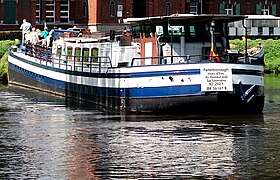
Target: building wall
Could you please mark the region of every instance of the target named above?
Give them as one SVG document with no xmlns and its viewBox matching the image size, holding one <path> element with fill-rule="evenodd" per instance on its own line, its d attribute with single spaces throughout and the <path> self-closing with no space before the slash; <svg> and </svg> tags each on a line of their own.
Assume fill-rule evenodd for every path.
<svg viewBox="0 0 280 180">
<path fill-rule="evenodd" d="M 168 14 L 185 13 L 184 10 L 185 9 L 180 8 L 185 5 L 185 3 L 179 0 L 157 0 L 155 5 L 159 8 L 157 8 L 158 11 L 154 13 L 154 15 L 158 15 L 162 16 L 167 15 L 169 10 L 168 11 L 169 4 L 170 6 L 170 13 Z M 151 9 L 153 9 L 152 7 Z"/>
<path fill-rule="evenodd" d="M 35 18 L 34 18 L 36 15 L 36 1 L 32 0 L 30 1 L 22 0 L 18 0 L 18 2 L 16 4 L 16 11 L 17 13 L 16 18 L 20 24 L 24 18 L 28 21 L 33 25 L 35 25 Z"/>
<path fill-rule="evenodd" d="M 103 24 L 103 29 L 106 26 L 112 26 L 121 24 L 123 18 L 134 17 L 134 15 L 141 16 L 150 16 L 167 15 L 167 4 L 170 4 L 170 14 L 179 13 L 190 13 L 190 2 L 195 0 L 69 0 L 69 6 L 70 10 L 69 15 L 69 23 L 60 23 L 60 0 L 56 0 L 55 19 L 55 23 L 47 25 L 50 27 L 63 27 L 61 28 L 77 25 L 90 26 L 96 29 Z M 267 2 L 269 6 L 269 13 L 272 14 L 274 8 L 275 15 L 280 16 L 280 0 L 196 0 L 197 3 L 197 13 L 210 14 L 214 13 L 217 14 L 221 13 L 220 8 L 222 5 L 233 4 L 233 11 L 235 12 L 238 7 L 240 7 L 240 14 L 257 14 L 257 6 L 262 5 Z M 18 29 L 24 17 L 36 27 L 42 27 L 46 21 L 46 0 L 41 0 L 41 22 L 36 24 L 36 0 L 9 0 L 15 2 L 15 23 L 5 24 L 5 9 L 4 5 L 8 0 L 0 0 L 0 29 L 4 30 Z M 115 3 L 114 16 L 111 16 L 110 10 L 111 8 L 110 3 Z M 84 17 L 83 10 L 83 4 L 87 3 L 87 15 Z M 118 12 L 118 8 L 120 4 L 122 7 L 122 11 L 120 15 Z"/>
</svg>

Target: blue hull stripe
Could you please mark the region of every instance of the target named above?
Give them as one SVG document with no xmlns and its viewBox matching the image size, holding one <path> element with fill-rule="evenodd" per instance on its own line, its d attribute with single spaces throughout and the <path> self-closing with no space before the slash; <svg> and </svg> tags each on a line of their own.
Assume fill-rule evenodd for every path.
<svg viewBox="0 0 280 180">
<path fill-rule="evenodd" d="M 200 94 L 200 85 L 173 86 L 171 87 L 160 87 L 138 88 L 131 88 L 127 89 L 99 87 L 94 87 L 83 85 L 79 85 L 71 83 L 68 83 L 43 76 L 34 73 L 20 68 L 10 63 L 9 64 L 10 69 L 19 73 L 26 77 L 57 88 L 70 90 L 71 91 L 83 93 L 98 93 L 99 96 L 120 97 L 142 98 L 153 97 L 176 96 L 187 95 Z"/>
<path fill-rule="evenodd" d="M 147 77 L 164 76 L 168 76 L 185 75 L 193 75 L 200 74 L 200 70 L 198 69 L 187 69 L 183 70 L 179 70 L 173 71 L 175 70 L 169 71 L 162 71 L 144 72 L 130 73 L 124 74 L 126 73 L 116 74 L 108 74 L 107 77 L 112 78 L 117 78 L 115 77 L 124 78 L 132 78 Z"/>
<path fill-rule="evenodd" d="M 258 76 L 262 76 L 265 74 L 261 71 L 253 70 L 239 69 L 232 69 L 232 73 L 234 74 L 245 75 L 251 75 Z"/>
</svg>

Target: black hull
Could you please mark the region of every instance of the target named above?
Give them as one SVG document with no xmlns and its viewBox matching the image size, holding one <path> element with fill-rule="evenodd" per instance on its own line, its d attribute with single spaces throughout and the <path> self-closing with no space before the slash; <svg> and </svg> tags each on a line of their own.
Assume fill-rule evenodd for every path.
<svg viewBox="0 0 280 180">
<path fill-rule="evenodd" d="M 160 114 L 164 113 L 189 114 L 261 114 L 264 106 L 264 102 L 265 96 L 256 96 L 252 98 L 250 102 L 244 102 L 241 100 L 241 96 L 230 94 L 214 93 L 212 94 L 195 96 L 179 97 L 171 98 L 149 99 L 145 99 L 139 100 L 135 99 L 130 101 L 133 106 L 139 110 L 139 107 L 146 107 L 142 110 L 144 111 L 148 109 Z M 168 103 L 161 103 L 166 102 Z"/>
<path fill-rule="evenodd" d="M 241 100 L 241 95 L 229 93 L 211 93 L 203 95 L 198 95 L 174 97 L 164 97 L 148 99 L 127 98 L 111 97 L 98 96 L 93 94 L 79 93 L 59 88 L 45 84 L 23 75 L 9 68 L 9 74 L 8 76 L 10 84 L 14 84 L 38 90 L 63 96 L 68 98 L 72 98 L 77 100 L 82 101 L 93 103 L 109 109 L 120 111 L 131 112 L 137 113 L 138 112 L 144 112 L 148 113 L 151 112 L 164 114 L 165 113 L 188 114 L 257 114 L 261 114 L 263 109 L 264 103 L 264 96 L 254 96 L 250 102 L 244 101 Z"/>
</svg>

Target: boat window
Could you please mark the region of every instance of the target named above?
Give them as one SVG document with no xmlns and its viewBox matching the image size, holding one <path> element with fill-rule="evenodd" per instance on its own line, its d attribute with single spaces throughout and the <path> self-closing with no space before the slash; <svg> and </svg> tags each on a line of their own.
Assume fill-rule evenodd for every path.
<svg viewBox="0 0 280 180">
<path fill-rule="evenodd" d="M 92 48 L 91 51 L 91 62 L 98 62 L 98 48 Z"/>
<path fill-rule="evenodd" d="M 139 26 L 134 26 L 133 28 L 132 26 L 133 37 L 136 38 L 140 38 L 140 33 L 141 27 Z"/>
<path fill-rule="evenodd" d="M 145 37 L 149 37 L 153 36 L 150 34 L 154 33 L 152 31 L 152 27 L 150 25 L 146 25 L 145 28 Z"/>
<path fill-rule="evenodd" d="M 161 26 L 156 26 L 156 32 L 158 36 L 163 35 L 164 31 L 163 33 L 163 27 Z"/>
<path fill-rule="evenodd" d="M 83 48 L 82 52 L 83 60 L 84 61 L 88 61 L 89 57 L 89 48 Z"/>
<path fill-rule="evenodd" d="M 182 36 L 186 33 L 185 32 L 184 26 L 168 26 L 168 33 L 170 37 L 171 35 L 174 36 Z"/>
<path fill-rule="evenodd" d="M 70 46 L 68 46 L 67 49 L 67 58 L 68 60 L 72 60 L 72 59 L 73 53 L 72 55 L 73 51 L 73 48 Z"/>
<path fill-rule="evenodd" d="M 195 26 L 189 26 L 189 30 L 191 38 L 192 37 L 196 37 L 196 35 Z"/>
<path fill-rule="evenodd" d="M 150 25 L 146 25 L 141 27 L 140 25 L 138 26 L 136 26 L 132 27 L 132 31 L 134 39 L 135 38 L 140 38 L 140 33 L 145 33 L 145 37 L 152 37 L 154 32 L 152 26 Z"/>
<path fill-rule="evenodd" d="M 210 41 L 211 34 L 210 33 L 210 29 L 208 24 L 192 24 L 187 27 L 186 37 L 186 41 Z"/>
<path fill-rule="evenodd" d="M 80 61 L 81 52 L 81 48 L 77 47 L 75 49 L 75 55 L 74 60 L 76 61 Z"/>
</svg>

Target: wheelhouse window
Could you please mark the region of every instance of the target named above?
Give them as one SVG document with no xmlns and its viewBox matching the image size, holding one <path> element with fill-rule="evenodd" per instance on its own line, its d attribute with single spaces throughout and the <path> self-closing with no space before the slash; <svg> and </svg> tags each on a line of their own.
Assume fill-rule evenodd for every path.
<svg viewBox="0 0 280 180">
<path fill-rule="evenodd" d="M 61 0 L 60 3 L 60 22 L 63 23 L 68 23 L 69 21 L 69 0 Z"/>
<path fill-rule="evenodd" d="M 169 26 L 168 29 L 168 33 L 170 37 L 171 35 L 174 36 L 183 36 L 185 33 L 184 26 Z"/>
<path fill-rule="evenodd" d="M 158 36 L 160 36 L 164 34 L 163 29 L 163 27 L 161 26 L 156 26 L 156 32 Z"/>
<path fill-rule="evenodd" d="M 198 10 L 198 4 L 196 0 L 191 0 L 190 3 L 190 13 L 193 14 L 197 14 Z"/>
<path fill-rule="evenodd" d="M 115 17 L 116 15 L 116 2 L 114 1 L 110 1 L 109 5 L 110 11 L 110 17 Z"/>
<path fill-rule="evenodd" d="M 137 25 L 139 26 L 133 26 L 132 29 L 133 37 L 136 38 L 140 38 L 141 26 Z"/>
<path fill-rule="evenodd" d="M 210 36 L 211 38 L 209 24 L 190 24 L 187 26 L 185 26 L 185 29 L 182 29 L 182 35 L 185 34 L 186 36 L 186 41 L 196 42 L 203 41 L 210 41 Z M 186 29 L 186 33 L 185 31 Z"/>
<path fill-rule="evenodd" d="M 171 2 L 167 2 L 165 6 L 166 8 L 166 14 L 167 16 L 171 15 L 171 6 L 172 6 Z"/>
<path fill-rule="evenodd" d="M 152 36 L 153 31 L 152 30 L 152 26 L 149 25 L 145 25 L 144 30 L 145 28 L 145 37 L 152 37 L 153 35 Z"/>
</svg>

